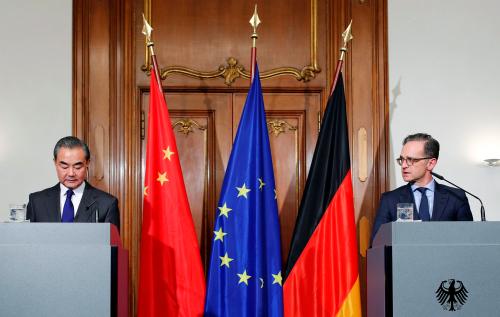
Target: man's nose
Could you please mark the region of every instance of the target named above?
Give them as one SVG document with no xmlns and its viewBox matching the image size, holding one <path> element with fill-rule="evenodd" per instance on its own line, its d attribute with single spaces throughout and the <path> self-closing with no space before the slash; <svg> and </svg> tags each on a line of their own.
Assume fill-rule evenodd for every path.
<svg viewBox="0 0 500 317">
<path fill-rule="evenodd" d="M 68 174 L 71 176 L 74 176 L 75 174 L 75 169 L 71 167 L 67 170 L 69 170 Z"/>
</svg>

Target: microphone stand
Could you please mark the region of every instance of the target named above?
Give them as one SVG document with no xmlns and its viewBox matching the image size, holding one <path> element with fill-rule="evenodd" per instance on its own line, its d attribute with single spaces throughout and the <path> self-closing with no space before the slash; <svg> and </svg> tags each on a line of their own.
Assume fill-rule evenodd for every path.
<svg viewBox="0 0 500 317">
<path fill-rule="evenodd" d="M 477 199 L 480 202 L 481 206 L 480 213 L 481 217 L 481 221 L 486 221 L 485 214 L 485 209 L 482 200 L 477 196 L 471 193 L 459 186 L 446 179 L 442 176 L 433 172 L 430 173 L 435 177 L 448 183 L 459 189 L 463 190 L 466 193 Z"/>
</svg>

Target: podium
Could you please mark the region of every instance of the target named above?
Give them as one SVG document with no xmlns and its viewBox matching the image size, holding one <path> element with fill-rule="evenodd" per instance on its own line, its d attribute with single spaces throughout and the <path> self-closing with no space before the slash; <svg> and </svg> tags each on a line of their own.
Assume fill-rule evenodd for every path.
<svg viewBox="0 0 500 317">
<path fill-rule="evenodd" d="M 500 301 L 498 293 L 500 286 L 500 222 L 394 222 L 382 225 L 374 240 L 372 248 L 368 250 L 367 286 L 368 292 L 367 308 L 369 317 L 390 316 L 434 316 L 500 316 Z"/>
<path fill-rule="evenodd" d="M 102 223 L 0 223 L 0 316 L 128 316 L 128 283 L 127 279 L 128 269 L 127 252 L 123 249 L 117 229 L 114 225 Z"/>
</svg>

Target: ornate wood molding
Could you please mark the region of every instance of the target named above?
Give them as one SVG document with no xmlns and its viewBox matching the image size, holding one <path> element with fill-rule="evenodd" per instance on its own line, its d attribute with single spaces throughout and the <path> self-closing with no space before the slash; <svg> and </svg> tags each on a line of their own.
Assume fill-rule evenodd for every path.
<svg viewBox="0 0 500 317">
<path fill-rule="evenodd" d="M 311 26 L 310 33 L 311 37 L 310 46 L 310 64 L 299 68 L 287 66 L 275 68 L 261 72 L 260 73 L 261 80 L 280 76 L 291 76 L 300 81 L 307 82 L 315 78 L 317 73 L 321 72 L 321 68 L 318 66 L 317 57 L 317 0 L 311 0 Z M 199 79 L 219 78 L 224 78 L 225 84 L 230 87 L 236 79 L 242 77 L 247 79 L 250 78 L 250 72 L 241 65 L 235 57 L 227 57 L 227 66 L 221 65 L 215 71 L 202 71 L 184 66 L 168 66 L 161 69 L 161 79 L 164 80 L 170 75 L 177 74 Z M 149 77 L 151 68 L 150 58 L 150 54 L 145 42 L 145 61 L 141 68 Z M 151 5 L 151 0 L 144 0 L 144 5 L 145 17 L 152 26 Z"/>
<path fill-rule="evenodd" d="M 276 119 L 273 120 L 270 120 L 267 122 L 268 128 L 270 134 L 272 133 L 275 137 L 279 136 L 281 133 L 285 133 L 286 129 L 290 131 L 296 131 L 298 127 L 290 125 L 289 123 L 284 120 Z"/>
<path fill-rule="evenodd" d="M 172 128 L 174 128 L 178 126 L 178 130 L 177 131 L 186 135 L 187 135 L 192 132 L 194 132 L 193 130 L 193 126 L 197 128 L 199 130 L 206 130 L 207 128 L 206 126 L 202 126 L 197 122 L 194 120 L 187 118 L 185 119 L 181 119 L 175 122 L 172 126 Z"/>
</svg>

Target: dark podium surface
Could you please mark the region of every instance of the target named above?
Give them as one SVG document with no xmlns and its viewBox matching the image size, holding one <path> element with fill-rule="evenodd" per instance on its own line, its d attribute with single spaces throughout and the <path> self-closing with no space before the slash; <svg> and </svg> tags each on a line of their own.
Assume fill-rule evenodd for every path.
<svg viewBox="0 0 500 317">
<path fill-rule="evenodd" d="M 116 227 L 110 224 L 80 223 L 0 223 L 0 316 L 127 316 L 128 275 L 127 252 L 123 249 Z"/>
<path fill-rule="evenodd" d="M 372 248 L 368 250 L 368 282 L 368 317 L 389 316 L 433 316 L 500 316 L 500 298 L 498 294 L 500 286 L 500 222 L 395 222 L 382 225 L 375 238 Z"/>
</svg>

